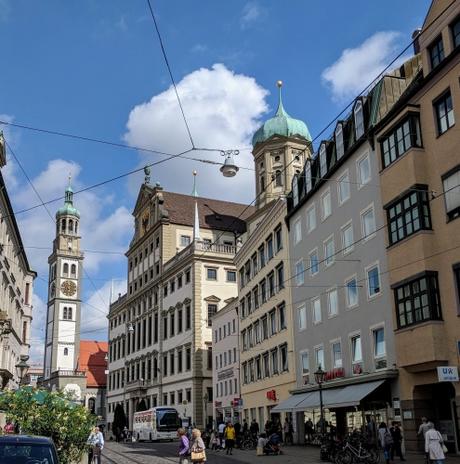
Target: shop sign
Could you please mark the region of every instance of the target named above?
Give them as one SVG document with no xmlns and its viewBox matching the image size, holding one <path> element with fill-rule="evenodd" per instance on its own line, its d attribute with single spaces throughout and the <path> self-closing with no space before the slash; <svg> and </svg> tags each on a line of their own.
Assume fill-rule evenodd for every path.
<svg viewBox="0 0 460 464">
<path fill-rule="evenodd" d="M 219 381 L 230 378 L 234 376 L 234 373 L 233 368 L 230 368 L 220 371 L 217 373 L 217 377 L 218 381 Z"/>
<path fill-rule="evenodd" d="M 440 367 L 437 367 L 438 377 L 438 381 L 441 382 L 457 382 L 459 381 L 459 377 L 458 370 L 457 366 L 444 366 Z"/>
<path fill-rule="evenodd" d="M 242 406 L 242 399 L 238 398 L 234 398 L 231 402 L 231 404 L 233 407 L 237 407 Z"/>
<path fill-rule="evenodd" d="M 277 401 L 276 392 L 276 390 L 269 390 L 271 391 L 267 391 L 266 394 L 267 399 L 273 401 Z"/>
</svg>

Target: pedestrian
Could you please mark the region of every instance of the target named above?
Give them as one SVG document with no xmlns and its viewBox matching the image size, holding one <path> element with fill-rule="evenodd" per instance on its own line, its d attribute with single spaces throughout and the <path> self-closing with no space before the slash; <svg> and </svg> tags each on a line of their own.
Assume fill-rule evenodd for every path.
<svg viewBox="0 0 460 464">
<path fill-rule="evenodd" d="M 293 440 L 292 439 L 292 425 L 287 416 L 285 419 L 285 421 L 283 426 L 284 438 L 284 442 L 287 446 L 287 444 L 292 444 Z"/>
<path fill-rule="evenodd" d="M 377 436 L 376 424 L 374 418 L 370 415 L 366 415 L 366 426 L 365 428 L 368 441 L 369 444 L 375 444 L 376 442 L 376 434 Z"/>
<path fill-rule="evenodd" d="M 256 420 L 257 419 L 253 419 L 250 426 L 250 430 L 251 436 L 255 439 L 257 439 L 259 432 L 259 425 Z"/>
<path fill-rule="evenodd" d="M 123 431 L 123 437 L 125 443 L 127 441 L 129 432 L 127 426 L 124 426 Z"/>
<path fill-rule="evenodd" d="M 219 443 L 217 431 L 214 428 L 211 433 L 210 444 L 211 450 L 219 451 Z"/>
<path fill-rule="evenodd" d="M 443 439 L 439 431 L 436 430 L 433 423 L 429 422 L 428 424 L 428 428 L 425 434 L 425 451 L 433 464 L 443 464 L 445 459 L 445 453 L 447 449 L 444 444 Z"/>
<path fill-rule="evenodd" d="M 392 427 L 390 427 L 390 432 L 392 436 L 393 440 L 393 444 L 391 448 L 391 460 L 394 461 L 395 453 L 399 457 L 401 461 L 407 460 L 403 457 L 402 450 L 402 441 L 403 439 L 401 430 L 399 426 L 398 422 L 394 421 L 392 423 Z"/>
<path fill-rule="evenodd" d="M 393 439 L 391 433 L 388 428 L 385 422 L 381 422 L 379 426 L 378 433 L 379 442 L 383 450 L 386 464 L 389 464 L 391 457 L 391 448 L 393 444 Z"/>
<path fill-rule="evenodd" d="M 236 444 L 235 442 L 236 447 L 239 447 L 241 442 L 241 425 L 239 421 L 236 421 L 234 425 L 236 436 Z"/>
<path fill-rule="evenodd" d="M 221 422 L 218 427 L 218 431 L 220 444 L 221 449 L 225 448 L 224 447 L 224 439 L 225 423 L 223 422 Z"/>
<path fill-rule="evenodd" d="M 87 440 L 87 444 L 89 445 L 88 460 L 88 464 L 101 464 L 101 456 L 102 450 L 104 446 L 104 440 L 103 435 L 99 428 L 100 427 L 94 427 L 91 432 Z"/>
<path fill-rule="evenodd" d="M 202 463 L 206 461 L 206 457 L 205 446 L 203 441 L 201 437 L 201 433 L 199 429 L 195 428 L 192 431 L 192 440 L 190 448 L 191 454 L 191 461 L 194 463 Z"/>
<path fill-rule="evenodd" d="M 312 418 L 307 418 L 307 420 L 305 423 L 305 433 L 307 442 L 312 442 L 313 430 L 314 425 L 311 419 Z"/>
<path fill-rule="evenodd" d="M 425 435 L 428 430 L 433 427 L 433 423 L 426 418 L 427 417 L 422 417 L 421 420 L 422 422 L 419 427 L 417 434 L 418 436 L 423 435 L 424 440 L 425 439 Z"/>
<path fill-rule="evenodd" d="M 177 430 L 177 432 L 179 439 L 179 464 L 188 464 L 188 457 L 190 453 L 190 443 L 188 438 L 186 434 L 186 430 L 182 427 Z"/>
<path fill-rule="evenodd" d="M 269 436 L 271 435 L 272 427 L 272 423 L 268 418 L 267 420 L 264 427 L 265 432 L 267 436 Z"/>
<path fill-rule="evenodd" d="M 244 419 L 243 422 L 243 437 L 246 438 L 248 434 L 248 428 L 249 430 L 248 424 L 246 419 Z"/>
<path fill-rule="evenodd" d="M 232 455 L 232 451 L 234 447 L 235 443 L 236 433 L 232 423 L 228 422 L 226 429 L 225 427 L 224 435 L 226 452 L 227 456 L 228 454 Z"/>
</svg>

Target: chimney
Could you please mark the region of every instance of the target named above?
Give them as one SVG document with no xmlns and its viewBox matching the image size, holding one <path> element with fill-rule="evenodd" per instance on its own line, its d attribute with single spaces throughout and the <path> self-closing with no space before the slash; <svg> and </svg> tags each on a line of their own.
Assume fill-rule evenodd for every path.
<svg viewBox="0 0 460 464">
<path fill-rule="evenodd" d="M 414 54 L 418 54 L 420 51 L 419 41 L 419 37 L 421 33 L 421 29 L 419 28 L 412 33 L 412 38 L 413 44 Z"/>
</svg>

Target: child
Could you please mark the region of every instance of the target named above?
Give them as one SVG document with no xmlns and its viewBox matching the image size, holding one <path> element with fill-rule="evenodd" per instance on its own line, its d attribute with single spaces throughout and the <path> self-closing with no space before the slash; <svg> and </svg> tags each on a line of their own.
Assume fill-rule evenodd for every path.
<svg viewBox="0 0 460 464">
<path fill-rule="evenodd" d="M 215 450 L 219 451 L 220 450 L 219 441 L 218 439 L 216 430 L 213 429 L 211 433 L 210 442 L 211 446 L 211 450 Z"/>
</svg>

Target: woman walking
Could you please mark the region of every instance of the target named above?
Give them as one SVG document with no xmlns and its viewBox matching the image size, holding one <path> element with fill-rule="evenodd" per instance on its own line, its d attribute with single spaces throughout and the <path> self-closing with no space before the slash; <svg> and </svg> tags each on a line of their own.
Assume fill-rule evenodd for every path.
<svg viewBox="0 0 460 464">
<path fill-rule="evenodd" d="M 184 428 L 179 428 L 177 432 L 179 439 L 179 464 L 188 464 L 188 456 L 190 452 L 190 447 L 189 440 L 186 434 L 186 432 Z"/>
<path fill-rule="evenodd" d="M 227 456 L 228 454 L 232 455 L 232 451 L 234 447 L 235 443 L 236 434 L 235 429 L 232 423 L 228 421 L 227 427 L 225 428 L 224 435 L 226 452 Z"/>
<path fill-rule="evenodd" d="M 437 431 L 432 423 L 429 423 L 428 429 L 425 434 L 425 451 L 429 456 L 429 458 L 433 464 L 443 464 L 445 460 L 445 453 L 444 455 L 446 449 L 441 435 L 439 431 Z"/>
<path fill-rule="evenodd" d="M 381 422 L 379 426 L 378 433 L 379 441 L 384 453 L 384 456 L 386 464 L 389 464 L 391 457 L 391 449 L 393 445 L 393 438 L 385 422 Z"/>
<path fill-rule="evenodd" d="M 201 437 L 201 433 L 199 429 L 194 428 L 192 431 L 192 441 L 190 449 L 191 453 L 191 461 L 194 463 L 202 463 L 206 461 L 205 445 Z"/>
</svg>

